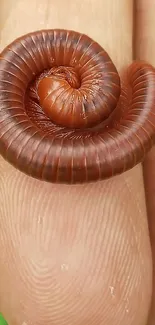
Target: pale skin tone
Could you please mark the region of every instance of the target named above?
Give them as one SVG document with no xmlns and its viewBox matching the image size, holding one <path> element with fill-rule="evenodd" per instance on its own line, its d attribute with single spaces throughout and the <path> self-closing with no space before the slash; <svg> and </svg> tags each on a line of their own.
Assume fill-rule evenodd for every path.
<svg viewBox="0 0 155 325">
<path fill-rule="evenodd" d="M 146 204 L 142 166 L 138 165 L 132 170 L 112 179 L 94 184 L 76 186 L 54 185 L 41 182 L 30 178 L 16 170 L 0 157 L 0 304 L 0 308 L 10 325 L 105 325 L 152 325 L 153 317 L 149 313 L 152 296 L 152 258 Z M 101 44 L 109 53 L 120 73 L 132 60 L 133 56 L 132 46 L 133 40 L 133 4 L 131 0 L 74 0 L 32 0 L 24 1 L 2 0 L 0 15 L 0 51 L 9 43 L 17 37 L 31 31 L 44 28 L 61 28 L 77 30 L 87 34 Z M 149 3 L 154 3 L 155 9 L 155 0 L 145 1 L 139 1 L 137 15 L 139 22 L 144 18 L 144 28 L 147 39 L 148 51 L 146 47 L 146 38 L 137 33 L 137 40 L 136 55 L 155 64 L 154 60 L 155 44 L 149 38 L 154 29 L 152 17 L 152 24 L 146 18 L 151 17 L 152 9 L 147 9 Z M 149 170 L 155 155 L 151 153 L 145 163 L 145 176 L 150 194 L 153 189 L 149 181 Z M 148 211 L 152 211 L 150 199 Z M 150 221 L 153 213 L 149 212 Z"/>
<path fill-rule="evenodd" d="M 135 54 L 137 58 L 143 59 L 149 62 L 155 66 L 155 50 L 154 27 L 154 17 L 153 12 L 155 8 L 155 0 L 150 0 L 146 2 L 145 0 L 137 0 L 137 26 L 136 30 L 137 32 L 136 39 Z M 146 159 L 144 163 L 144 177 L 146 192 L 146 200 L 147 204 L 148 220 L 150 232 L 150 236 L 152 249 L 153 261 L 153 267 L 155 264 L 155 224 L 154 220 L 155 212 L 155 199 L 154 201 L 155 184 L 154 180 L 155 174 L 154 163 L 155 165 L 155 148 L 152 148 Z M 155 269 L 153 272 L 153 290 L 152 288 L 153 296 L 152 301 L 151 310 L 148 323 L 149 325 L 153 325 L 155 321 Z"/>
</svg>

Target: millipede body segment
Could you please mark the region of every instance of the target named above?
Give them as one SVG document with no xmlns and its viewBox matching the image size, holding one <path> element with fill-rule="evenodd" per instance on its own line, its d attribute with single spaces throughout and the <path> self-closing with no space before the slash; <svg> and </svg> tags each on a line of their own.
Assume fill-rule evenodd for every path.
<svg viewBox="0 0 155 325">
<path fill-rule="evenodd" d="M 150 65 L 141 61 L 134 62 L 126 71 L 125 77 L 121 81 L 115 66 L 106 51 L 97 43 L 87 36 L 74 31 L 58 30 L 42 30 L 22 36 L 6 47 L 0 55 L 0 153 L 8 162 L 21 171 L 38 179 L 53 182 L 73 184 L 102 180 L 121 173 L 133 167 L 144 159 L 146 154 L 153 144 L 155 132 L 155 69 Z"/>
</svg>

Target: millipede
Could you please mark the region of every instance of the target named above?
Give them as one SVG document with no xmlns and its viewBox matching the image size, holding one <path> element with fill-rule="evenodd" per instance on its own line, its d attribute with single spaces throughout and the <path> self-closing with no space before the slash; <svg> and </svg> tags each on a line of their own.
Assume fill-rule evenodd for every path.
<svg viewBox="0 0 155 325">
<path fill-rule="evenodd" d="M 5 48 L 0 55 L 0 153 L 2 157 L 20 171 L 37 179 L 50 182 L 71 184 L 100 181 L 122 173 L 132 168 L 143 160 L 146 154 L 153 146 L 155 133 L 155 68 L 143 61 L 135 61 L 129 66 L 121 77 L 107 52 L 96 42 L 86 35 L 74 31 L 57 29 L 52 29 L 33 32 L 18 38 Z"/>
</svg>

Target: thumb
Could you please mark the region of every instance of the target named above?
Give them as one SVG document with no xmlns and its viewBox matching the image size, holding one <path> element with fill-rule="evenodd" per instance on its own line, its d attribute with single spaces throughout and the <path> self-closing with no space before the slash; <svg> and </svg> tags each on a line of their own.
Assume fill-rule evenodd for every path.
<svg viewBox="0 0 155 325">
<path fill-rule="evenodd" d="M 0 191 L 2 200 L 0 222 L 0 249 L 1 253 L 0 264 L 0 302 L 1 310 L 10 324 L 79 324 L 104 324 L 111 325 L 115 323 L 122 325 L 135 324 L 145 324 L 147 317 L 151 295 L 151 259 L 147 223 L 146 218 L 141 170 L 138 166 L 132 171 L 108 181 L 80 186 L 53 185 L 34 180 L 16 171 L 6 163 L 1 160 L 1 174 Z"/>
</svg>

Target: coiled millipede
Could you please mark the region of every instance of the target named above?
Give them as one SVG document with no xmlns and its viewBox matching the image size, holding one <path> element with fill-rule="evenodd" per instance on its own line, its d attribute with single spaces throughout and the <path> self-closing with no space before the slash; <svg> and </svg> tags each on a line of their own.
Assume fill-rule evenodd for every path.
<svg viewBox="0 0 155 325">
<path fill-rule="evenodd" d="M 8 162 L 21 171 L 35 178 L 51 182 L 66 183 L 81 183 L 102 180 L 123 172 L 133 167 L 142 161 L 148 151 L 153 146 L 155 131 L 155 69 L 149 64 L 139 61 L 132 63 L 121 82 L 116 68 L 106 51 L 97 43 L 87 36 L 77 32 L 57 29 L 58 30 L 44 30 L 31 33 L 19 38 L 5 48 L 0 56 L 0 153 Z"/>
</svg>

